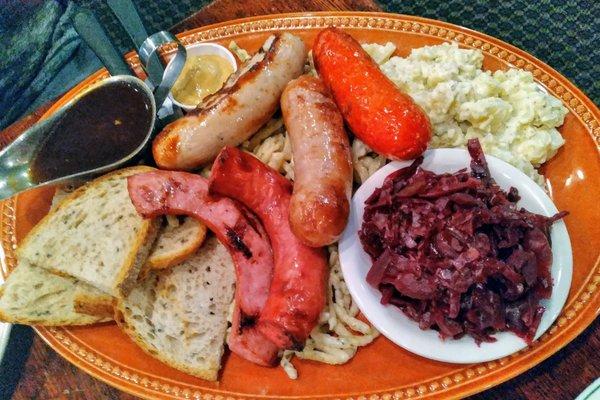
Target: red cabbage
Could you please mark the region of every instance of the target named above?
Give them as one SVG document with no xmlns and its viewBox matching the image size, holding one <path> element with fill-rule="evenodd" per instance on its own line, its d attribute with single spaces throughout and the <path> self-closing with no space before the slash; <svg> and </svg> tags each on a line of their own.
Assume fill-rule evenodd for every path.
<svg viewBox="0 0 600 400">
<path fill-rule="evenodd" d="M 504 193 L 492 179 L 481 146 L 475 138 L 467 143 L 471 159 L 470 172 L 462 170 L 452 174 L 437 174 L 421 169 L 422 158 L 388 176 L 382 185 L 367 199 L 363 222 L 359 234 L 364 249 L 370 256 L 373 263 L 367 276 L 367 282 L 381 291 L 383 304 L 393 304 L 418 323 L 421 329 L 436 329 L 442 338 L 458 338 L 470 334 L 477 343 L 495 341 L 493 334 L 500 331 L 512 331 L 529 343 L 533 340 L 544 310 L 539 300 L 549 298 L 552 290 L 551 268 L 552 256 L 549 238 L 549 229 L 552 223 L 568 214 L 562 211 L 551 218 L 535 214 L 517 206 L 519 195 L 515 187 Z"/>
</svg>

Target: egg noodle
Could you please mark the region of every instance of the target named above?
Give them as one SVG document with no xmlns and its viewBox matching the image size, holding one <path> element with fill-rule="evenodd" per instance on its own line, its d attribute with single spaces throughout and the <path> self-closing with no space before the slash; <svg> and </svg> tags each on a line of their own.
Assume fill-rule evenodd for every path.
<svg viewBox="0 0 600 400">
<path fill-rule="evenodd" d="M 461 49 L 455 44 L 445 44 L 414 49 L 407 58 L 392 56 L 396 49 L 393 44 L 364 44 L 363 47 L 391 80 L 414 99 L 427 113 L 432 123 L 434 134 L 429 147 L 464 147 L 470 138 L 478 137 L 485 151 L 519 168 L 543 187 L 545 183 L 536 168 L 553 156 L 564 141 L 556 127 L 562 125 L 567 111 L 559 100 L 544 92 L 535 82 L 530 72 L 513 69 L 491 73 L 482 70 L 483 54 L 478 50 Z M 293 357 L 331 364 L 342 364 L 350 360 L 360 347 L 371 343 L 379 334 L 373 327 L 357 318 L 359 310 L 352 299 L 341 273 L 337 245 L 332 245 L 328 247 L 330 270 L 327 301 L 318 324 L 312 332 L 302 351 L 284 351 L 280 364 L 290 378 L 296 379 L 298 375 L 292 363 Z M 281 116 L 276 116 L 240 147 L 293 181 L 293 163 L 291 147 Z M 376 153 L 358 139 L 351 137 L 351 151 L 355 183 L 360 184 L 389 161 Z M 229 48 L 243 61 L 249 54 L 232 41 Z M 305 72 L 315 74 L 310 52 Z"/>
</svg>

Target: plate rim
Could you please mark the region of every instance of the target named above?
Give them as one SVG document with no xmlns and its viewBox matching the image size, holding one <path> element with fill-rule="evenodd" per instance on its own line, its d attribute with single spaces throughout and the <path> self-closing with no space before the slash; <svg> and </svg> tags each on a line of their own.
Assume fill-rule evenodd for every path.
<svg viewBox="0 0 600 400">
<path fill-rule="evenodd" d="M 319 29 L 332 24 L 347 29 L 405 32 L 439 38 L 444 41 L 458 43 L 461 47 L 480 48 L 485 54 L 515 67 L 531 71 L 538 82 L 561 101 L 587 129 L 596 146 L 596 151 L 600 151 L 600 110 L 577 86 L 547 64 L 521 49 L 489 35 L 451 23 L 415 16 L 377 12 L 360 12 L 352 11 L 332 12 L 322 12 L 273 14 L 226 21 L 183 32 L 177 35 L 184 44 L 221 39 L 243 34 L 285 30 L 290 31 Z M 343 394 L 347 397 L 370 396 L 377 399 L 392 396 L 410 396 L 420 398 L 443 394 L 453 397 L 462 397 L 489 389 L 524 372 L 557 352 L 587 328 L 600 312 L 600 294 L 594 294 L 600 282 L 600 255 L 586 278 L 585 284 L 575 293 L 572 301 L 565 306 L 557 321 L 533 346 L 500 360 L 476 365 L 460 373 L 432 378 L 417 384 L 380 390 Z M 132 394 L 149 398 L 186 398 L 183 387 L 193 387 L 183 383 L 178 387 L 154 381 L 145 385 L 117 366 L 111 367 L 109 362 L 92 363 L 90 359 L 100 357 L 79 347 L 70 340 L 67 328 L 49 328 L 35 327 L 38 334 L 58 353 L 83 371 L 113 386 Z M 12 228 L 5 222 L 12 217 L 5 212 L 10 208 L 14 217 L 16 200 L 9 200 L 2 203 L 2 214 L 0 218 L 2 245 L 6 253 L 6 262 L 14 251 L 12 239 L 5 236 Z M 44 114 L 43 119 L 54 112 L 85 87 L 108 76 L 104 68 L 91 75 L 65 94 Z M 210 388 L 201 388 L 190 393 L 195 398 L 226 393 L 230 397 L 239 398 L 275 397 L 221 391 Z M 133 51 L 126 55 L 127 62 L 134 70 L 139 71 L 139 60 Z M 529 353 L 514 369 L 509 359 L 519 357 L 524 353 Z M 303 398 L 332 398 L 340 395 L 319 395 L 315 396 L 299 396 Z M 549 345 L 541 346 L 544 342 L 553 342 L 553 347 L 543 352 Z M 166 46 L 161 53 L 168 53 L 174 49 Z M 15 225 L 13 220 L 12 229 L 13 237 Z M 555 334 L 560 329 L 561 335 Z"/>
</svg>

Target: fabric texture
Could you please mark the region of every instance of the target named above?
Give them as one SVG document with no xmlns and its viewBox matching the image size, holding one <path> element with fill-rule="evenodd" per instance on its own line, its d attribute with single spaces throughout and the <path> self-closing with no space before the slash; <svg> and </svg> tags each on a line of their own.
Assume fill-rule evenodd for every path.
<svg viewBox="0 0 600 400">
<path fill-rule="evenodd" d="M 0 0 L 0 34 L 3 44 L 0 48 L 0 129 L 4 128 L 16 120 L 65 92 L 101 67 L 101 63 L 89 48 L 83 43 L 74 29 L 70 19 L 73 14 L 73 1 L 63 0 Z M 157 0 L 153 1 L 133 0 L 148 32 L 152 33 L 167 29 L 207 4 L 210 0 Z M 135 47 L 104 0 L 76 0 L 75 4 L 86 7 L 93 11 L 121 53 L 125 53 Z"/>
<path fill-rule="evenodd" d="M 0 48 L 0 129 L 69 89 L 101 66 L 100 62 L 81 40 L 71 25 L 70 17 L 73 12 L 72 1 L 93 11 L 122 53 L 129 51 L 134 46 L 104 0 L 0 0 L 0 34 L 3 44 Z M 377 0 L 385 11 L 426 17 L 454 23 L 492 35 L 527 51 L 555 68 L 582 89 L 596 104 L 600 103 L 600 0 L 507 0 L 501 1 L 479 0 Z M 206 5 L 211 0 L 133 0 L 149 33 L 167 29 Z"/>
<path fill-rule="evenodd" d="M 0 31 L 0 36 L 5 45 L 0 48 L 0 128 L 6 126 L 20 116 L 49 84 L 72 56 L 79 46 L 80 42 L 68 19 L 71 12 L 70 7 L 55 1 L 47 1 L 40 4 L 23 2 L 19 5 L 9 3 L 2 13 Z M 16 14 L 8 14 L 11 8 L 15 10 Z"/>
</svg>

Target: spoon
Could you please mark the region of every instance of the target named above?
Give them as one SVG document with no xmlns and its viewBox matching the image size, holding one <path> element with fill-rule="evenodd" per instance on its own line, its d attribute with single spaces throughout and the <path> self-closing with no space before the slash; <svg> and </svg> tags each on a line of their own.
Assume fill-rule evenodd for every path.
<svg viewBox="0 0 600 400">
<path fill-rule="evenodd" d="M 35 125 L 23 133 L 9 145 L 0 151 L 0 199 L 4 199 L 25 190 L 35 187 L 51 185 L 77 185 L 123 165 L 134 160 L 138 155 L 142 153 L 152 136 L 156 119 L 156 105 L 153 94 L 143 81 L 138 78 L 131 76 L 119 75 L 102 80 L 87 91 L 82 95 L 60 109 L 49 118 Z M 126 83 L 128 87 L 142 95 L 150 106 L 150 119 L 147 131 L 137 147 L 130 153 L 116 161 L 109 164 L 41 182 L 34 180 L 31 171 L 31 165 L 46 139 L 50 140 L 53 129 L 78 102 L 93 91 L 106 85 L 113 85 L 118 82 Z"/>
</svg>

